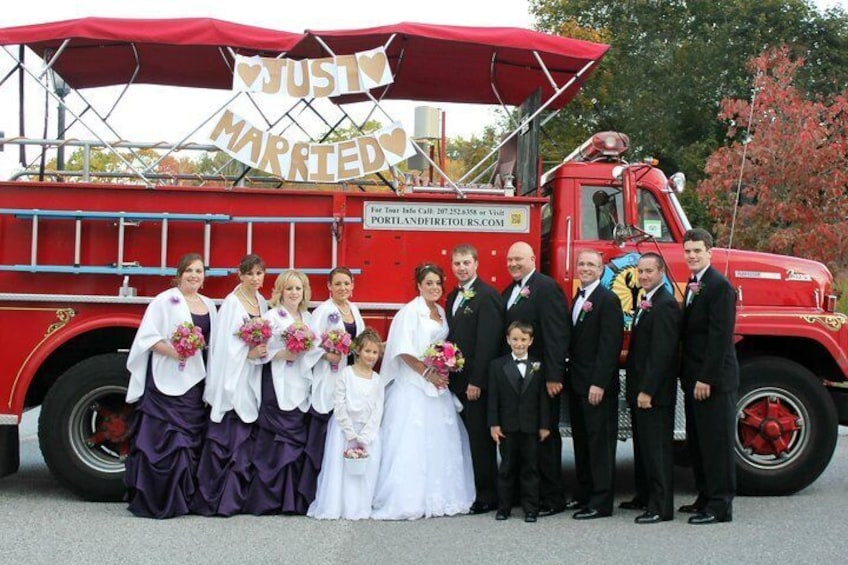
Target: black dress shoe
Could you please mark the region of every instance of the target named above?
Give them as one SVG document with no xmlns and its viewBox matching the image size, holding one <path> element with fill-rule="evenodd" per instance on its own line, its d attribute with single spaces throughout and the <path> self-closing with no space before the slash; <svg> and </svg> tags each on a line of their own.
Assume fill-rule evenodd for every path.
<svg viewBox="0 0 848 565">
<path fill-rule="evenodd" d="M 500 510 L 499 509 L 496 513 L 495 519 L 499 521 L 506 520 L 510 517 L 510 513 Z"/>
<path fill-rule="evenodd" d="M 575 510 L 584 508 L 588 505 L 584 502 L 576 500 L 571 500 L 566 503 L 564 508 L 568 510 Z"/>
<path fill-rule="evenodd" d="M 671 520 L 671 518 L 663 518 L 659 515 L 647 511 L 635 518 L 635 524 L 653 524 L 665 521 Z"/>
<path fill-rule="evenodd" d="M 538 517 L 542 517 L 554 515 L 563 512 L 566 508 L 566 506 L 555 507 L 541 506 L 537 514 Z"/>
<path fill-rule="evenodd" d="M 533 523 L 537 522 L 537 513 L 535 512 L 528 512 L 525 514 L 524 521 L 527 523 Z"/>
<path fill-rule="evenodd" d="M 732 517 L 728 516 L 723 518 L 719 518 L 716 516 L 708 512 L 702 512 L 689 518 L 688 523 L 698 525 L 712 524 L 732 521 Z"/>
<path fill-rule="evenodd" d="M 487 513 L 495 509 L 486 503 L 474 502 L 470 508 L 469 513 L 473 515 Z"/>
<path fill-rule="evenodd" d="M 611 516 L 609 513 L 603 513 L 597 510 L 587 507 L 573 514 L 573 519 L 580 520 L 588 520 Z"/>
<path fill-rule="evenodd" d="M 642 500 L 637 498 L 633 498 L 633 499 L 626 501 L 621 502 L 618 506 L 620 509 L 631 510 L 638 510 L 647 511 L 647 504 Z"/>
<path fill-rule="evenodd" d="M 699 498 L 690 504 L 680 506 L 678 511 L 682 513 L 697 514 L 703 513 L 706 506 L 706 503 Z"/>
</svg>

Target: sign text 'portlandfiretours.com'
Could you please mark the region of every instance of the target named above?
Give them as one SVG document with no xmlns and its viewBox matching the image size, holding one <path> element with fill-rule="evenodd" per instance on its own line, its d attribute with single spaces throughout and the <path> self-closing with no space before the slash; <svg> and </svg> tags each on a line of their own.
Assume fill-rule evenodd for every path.
<svg viewBox="0 0 848 565">
<path fill-rule="evenodd" d="M 458 231 L 528 233 L 530 209 L 528 205 L 485 205 L 430 203 L 400 203 L 366 202 L 364 206 L 363 225 L 365 229 L 384 229 L 418 231 Z"/>
</svg>

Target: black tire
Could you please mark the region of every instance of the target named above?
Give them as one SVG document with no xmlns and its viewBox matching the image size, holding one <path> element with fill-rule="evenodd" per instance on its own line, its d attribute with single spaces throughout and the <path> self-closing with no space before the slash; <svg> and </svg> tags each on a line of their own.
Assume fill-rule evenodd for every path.
<svg viewBox="0 0 848 565">
<path fill-rule="evenodd" d="M 120 414 L 121 426 L 127 424 L 131 409 L 124 402 L 130 374 L 126 369 L 126 354 L 112 353 L 100 355 L 83 360 L 66 371 L 50 389 L 43 403 L 39 420 L 38 433 L 42 454 L 53 476 L 64 486 L 81 497 L 91 501 L 121 501 L 124 494 L 124 464 L 122 455 L 126 453 L 127 438 L 120 442 L 102 441 L 98 437 L 93 443 L 89 442 L 108 414 Z"/>
<path fill-rule="evenodd" d="M 808 486 L 817 479 L 829 463 L 837 443 L 838 419 L 836 409 L 824 386 L 808 369 L 793 361 L 776 357 L 757 357 L 741 364 L 739 395 L 737 405 L 736 463 L 738 492 L 747 495 L 784 495 L 796 492 Z M 769 407 L 784 425 L 778 427 L 778 418 L 762 419 L 762 413 Z"/>
</svg>

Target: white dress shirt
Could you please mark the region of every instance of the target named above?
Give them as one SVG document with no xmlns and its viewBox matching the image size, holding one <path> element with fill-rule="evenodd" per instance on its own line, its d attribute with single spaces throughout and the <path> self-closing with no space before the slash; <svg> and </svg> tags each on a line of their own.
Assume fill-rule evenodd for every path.
<svg viewBox="0 0 848 565">
<path fill-rule="evenodd" d="M 534 269 L 514 285 L 513 289 L 508 302 L 507 308 L 511 308 L 515 304 L 522 289 L 526 286 L 529 279 L 535 271 Z"/>
<path fill-rule="evenodd" d="M 600 278 L 584 288 L 582 288 L 584 296 L 579 295 L 575 301 L 572 312 L 572 321 L 575 326 L 576 324 L 584 303 L 588 300 L 593 291 L 597 288 L 600 283 Z"/>
</svg>

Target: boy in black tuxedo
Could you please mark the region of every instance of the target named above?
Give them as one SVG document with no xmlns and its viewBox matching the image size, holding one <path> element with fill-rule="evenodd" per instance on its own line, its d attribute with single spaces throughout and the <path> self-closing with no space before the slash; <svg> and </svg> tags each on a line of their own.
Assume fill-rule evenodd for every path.
<svg viewBox="0 0 848 565">
<path fill-rule="evenodd" d="M 539 444 L 550 435 L 550 417 L 546 383 L 541 368 L 541 362 L 527 354 L 533 340 L 533 326 L 527 322 L 515 321 L 508 326 L 507 339 L 512 353 L 492 361 L 490 365 L 489 400 L 489 422 L 492 438 L 499 446 L 501 461 L 498 474 L 499 502 L 496 520 L 506 520 L 509 516 L 517 477 L 520 487 L 520 498 L 525 514 L 525 522 L 536 522 L 539 508 Z"/>
</svg>

